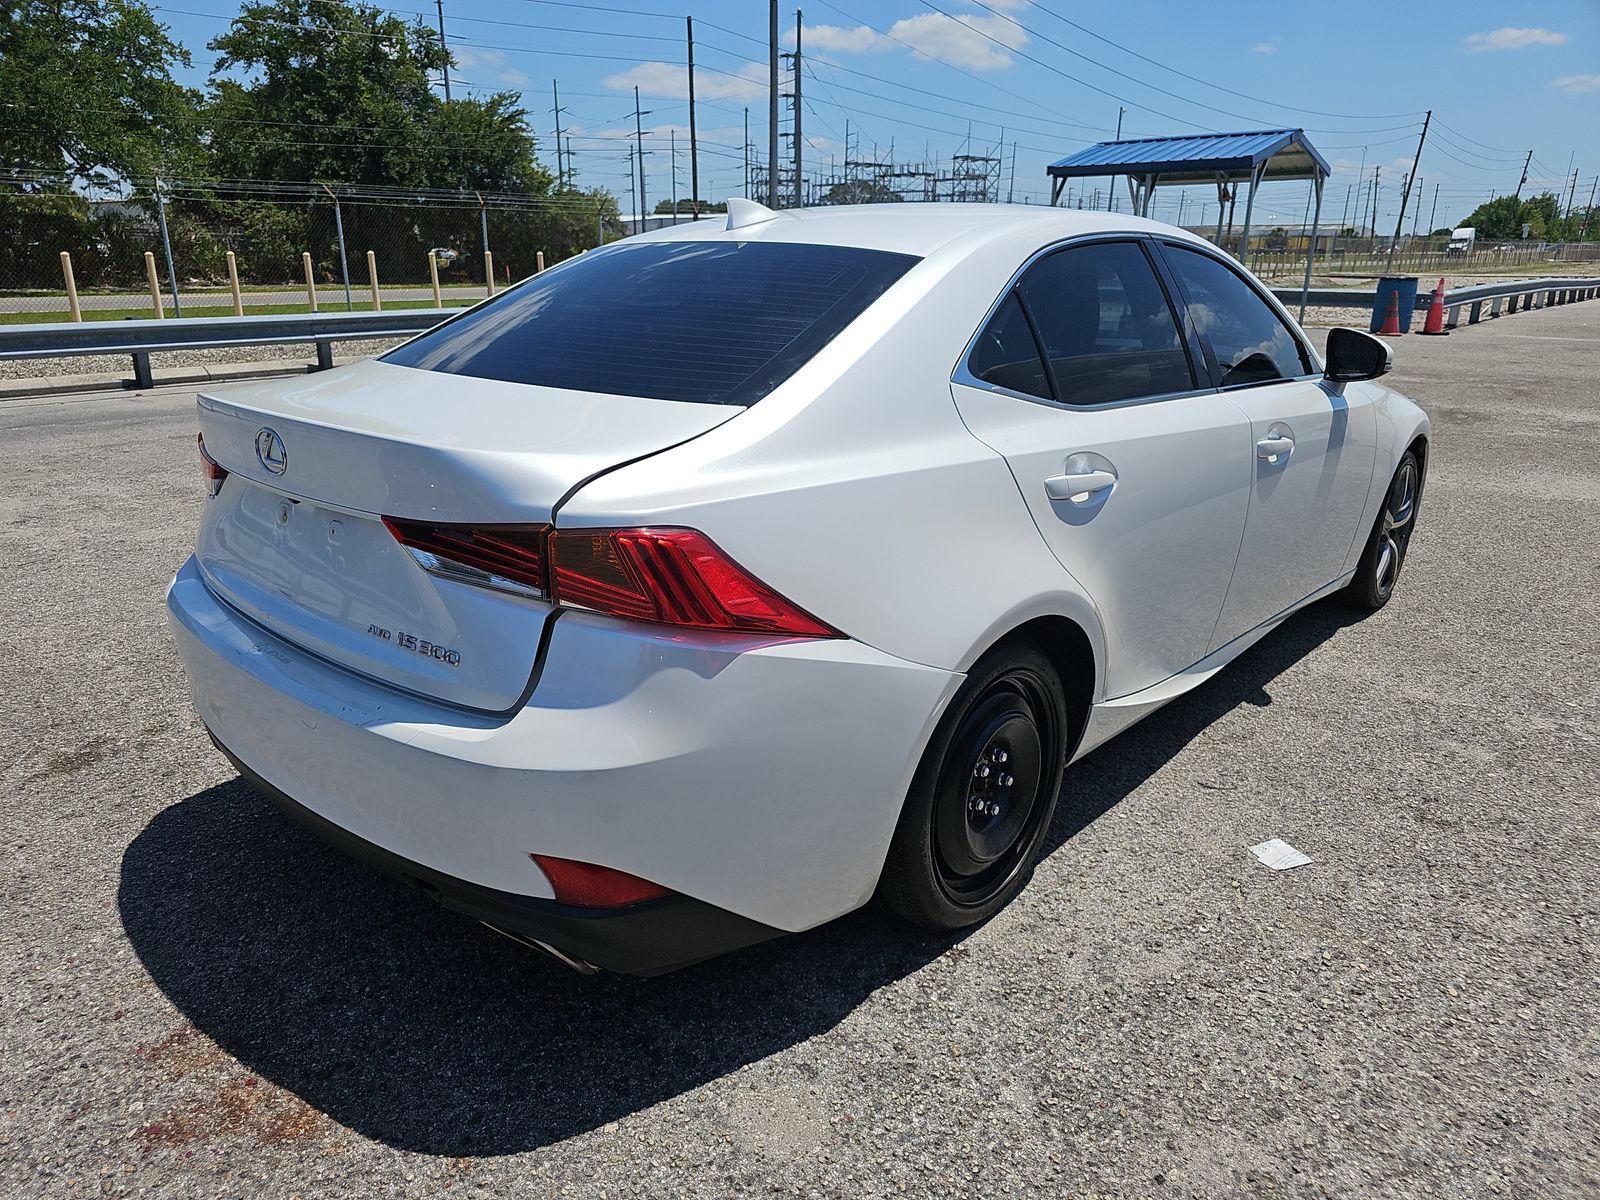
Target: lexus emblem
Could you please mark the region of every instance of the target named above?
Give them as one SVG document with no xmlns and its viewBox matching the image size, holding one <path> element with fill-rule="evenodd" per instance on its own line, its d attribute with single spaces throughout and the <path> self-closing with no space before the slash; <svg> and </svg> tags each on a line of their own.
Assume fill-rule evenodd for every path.
<svg viewBox="0 0 1600 1200">
<path fill-rule="evenodd" d="M 274 475 L 282 475 L 287 469 L 287 451 L 281 438 L 271 427 L 263 427 L 258 432 L 255 439 L 255 448 L 258 459 L 265 470 Z"/>
</svg>

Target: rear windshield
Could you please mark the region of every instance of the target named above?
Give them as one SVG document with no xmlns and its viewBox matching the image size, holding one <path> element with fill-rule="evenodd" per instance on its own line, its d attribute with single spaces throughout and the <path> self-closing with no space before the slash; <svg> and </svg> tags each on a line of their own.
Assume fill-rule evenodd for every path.
<svg viewBox="0 0 1600 1200">
<path fill-rule="evenodd" d="M 684 401 L 748 405 L 765 396 L 813 356 L 919 260 L 908 255 L 850 247 L 780 243 L 719 242 L 628 242 L 585 254 L 388 353 L 385 362 L 452 374 L 584 391 Z"/>
</svg>

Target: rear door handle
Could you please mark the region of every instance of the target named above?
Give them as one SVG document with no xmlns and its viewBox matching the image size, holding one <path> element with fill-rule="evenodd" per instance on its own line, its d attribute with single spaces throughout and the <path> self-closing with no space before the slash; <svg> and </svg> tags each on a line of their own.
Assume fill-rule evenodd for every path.
<svg viewBox="0 0 1600 1200">
<path fill-rule="evenodd" d="M 1256 443 L 1257 457 L 1270 463 L 1276 463 L 1280 455 L 1287 456 L 1292 452 L 1295 443 L 1292 437 L 1285 435 L 1271 435 L 1261 439 Z"/>
<path fill-rule="evenodd" d="M 1094 470 L 1080 473 L 1068 473 L 1046 478 L 1044 482 L 1045 491 L 1050 500 L 1084 503 L 1094 494 L 1110 488 L 1118 478 L 1113 472 L 1105 470 Z"/>
</svg>

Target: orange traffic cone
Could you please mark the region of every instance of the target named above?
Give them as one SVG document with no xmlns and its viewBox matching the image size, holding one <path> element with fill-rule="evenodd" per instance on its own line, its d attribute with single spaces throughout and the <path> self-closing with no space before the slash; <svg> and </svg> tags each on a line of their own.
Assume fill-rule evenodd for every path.
<svg viewBox="0 0 1600 1200">
<path fill-rule="evenodd" d="M 1428 335 L 1447 335 L 1449 331 L 1444 326 L 1444 308 L 1443 299 L 1445 291 L 1445 279 L 1441 277 L 1432 297 L 1425 324 L 1421 332 Z"/>
<path fill-rule="evenodd" d="M 1384 322 L 1379 332 L 1380 336 L 1391 337 L 1402 336 L 1403 331 L 1400 326 L 1400 316 L 1398 291 L 1391 291 L 1388 309 Z"/>
</svg>

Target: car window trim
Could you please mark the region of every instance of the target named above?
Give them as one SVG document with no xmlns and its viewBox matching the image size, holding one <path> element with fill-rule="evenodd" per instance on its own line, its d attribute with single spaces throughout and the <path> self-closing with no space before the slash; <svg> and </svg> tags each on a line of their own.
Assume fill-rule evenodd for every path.
<svg viewBox="0 0 1600 1200">
<path fill-rule="evenodd" d="M 1210 339 L 1195 326 L 1196 336 L 1200 343 L 1216 390 L 1229 393 L 1247 389 L 1293 382 L 1305 382 L 1320 379 L 1323 373 L 1320 359 L 1305 336 L 1276 297 L 1238 263 L 1209 243 L 1198 244 L 1161 235 L 1150 237 L 1152 252 L 1159 256 L 1183 299 L 1186 316 L 1193 302 L 1177 269 L 1166 257 L 1166 247 L 1187 250 L 1212 259 L 1228 270 L 1262 301 L 1280 322 L 1301 352 L 1303 364 L 1310 363 L 1311 369 L 1301 374 L 1268 380 L 1255 380 L 1233 384 L 1222 384 L 1223 374 Z"/>
<path fill-rule="evenodd" d="M 1209 379 L 1210 372 L 1197 371 L 1191 357 L 1191 376 L 1197 386 L 1188 390 L 1155 394 L 1093 404 L 1074 404 L 1060 400 L 1052 366 L 1025 300 L 1016 289 L 1021 279 L 1036 263 L 1049 256 L 1082 245 L 1109 242 L 1129 242 L 1142 244 L 1148 261 L 1155 257 L 1146 244 L 1155 240 L 1154 235 L 1133 231 L 1099 231 L 1094 233 L 1074 235 L 1033 251 L 1016 270 L 983 315 L 963 350 L 950 379 L 954 383 L 1065 411 L 1092 412 L 1213 395 L 1221 391 Z M 977 342 L 1000 308 L 1014 292 L 1017 296 L 1032 333 L 1053 394 L 1046 398 L 991 383 L 976 376 L 970 368 L 970 359 Z M 1184 339 L 1186 356 L 1192 353 L 1185 328 L 1190 319 L 1184 304 L 1181 316 L 1171 294 L 1162 288 Z M 1162 269 L 1152 262 L 1158 283 L 1162 283 Z"/>
</svg>

